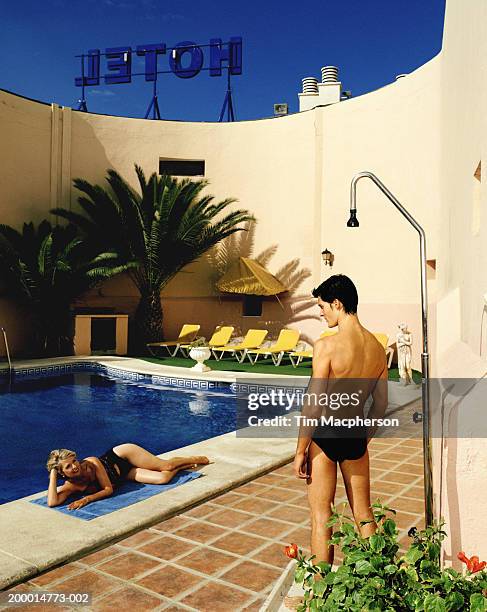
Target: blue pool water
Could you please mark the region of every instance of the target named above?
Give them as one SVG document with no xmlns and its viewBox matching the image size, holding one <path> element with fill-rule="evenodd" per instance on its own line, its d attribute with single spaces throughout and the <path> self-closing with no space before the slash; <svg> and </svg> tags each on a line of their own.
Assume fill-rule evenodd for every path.
<svg viewBox="0 0 487 612">
<path fill-rule="evenodd" d="M 77 452 L 79 458 L 92 455 L 98 456 L 112 446 L 126 442 L 134 442 L 157 454 L 235 430 L 236 416 L 236 403 L 233 395 L 226 390 L 211 392 L 197 392 L 111 379 L 106 376 L 83 373 L 76 373 L 58 377 L 16 382 L 10 392 L 0 392 L 0 434 L 2 442 L 2 454 L 0 474 L 0 504 L 48 488 L 48 475 L 45 464 L 49 451 L 56 448 L 68 448 Z"/>
</svg>

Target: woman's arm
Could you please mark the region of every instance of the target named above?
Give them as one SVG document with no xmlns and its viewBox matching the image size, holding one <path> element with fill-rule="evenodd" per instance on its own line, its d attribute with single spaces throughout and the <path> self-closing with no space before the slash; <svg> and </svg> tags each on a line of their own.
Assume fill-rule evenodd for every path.
<svg viewBox="0 0 487 612">
<path fill-rule="evenodd" d="M 94 466 L 96 479 L 99 483 L 100 489 L 98 492 L 88 495 L 79 500 L 72 502 L 67 508 L 71 510 L 75 510 L 83 507 L 88 504 L 112 495 L 113 491 L 113 486 L 109 479 L 105 469 L 97 457 L 90 457 L 86 459 Z"/>
<path fill-rule="evenodd" d="M 50 507 L 54 507 L 63 503 L 67 498 L 70 494 L 75 493 L 77 489 L 70 483 L 66 482 L 61 486 L 57 488 L 57 473 L 56 469 L 52 469 L 49 476 L 49 483 L 47 499 L 47 505 Z"/>
</svg>

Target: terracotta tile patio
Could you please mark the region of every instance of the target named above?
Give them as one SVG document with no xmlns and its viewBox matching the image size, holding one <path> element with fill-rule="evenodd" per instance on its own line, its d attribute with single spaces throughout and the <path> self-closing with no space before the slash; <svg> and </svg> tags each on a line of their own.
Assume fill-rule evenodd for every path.
<svg viewBox="0 0 487 612">
<path fill-rule="evenodd" d="M 95 611 L 196 610 L 204 612 L 258 610 L 288 561 L 283 552 L 283 545 L 293 542 L 307 550 L 309 541 L 309 522 L 304 482 L 294 479 L 289 464 L 218 497 L 133 535 L 115 544 L 17 586 L 14 590 L 90 591 L 94 599 L 89 609 Z M 423 525 L 422 446 L 420 440 L 376 439 L 370 445 L 372 472 L 372 499 L 378 499 L 398 510 L 397 519 L 401 543 L 405 545 L 409 527 Z M 346 500 L 341 476 L 337 489 L 337 503 Z M 15 609 L 41 610 L 38 606 Z M 47 609 L 67 609 L 51 606 Z"/>
</svg>

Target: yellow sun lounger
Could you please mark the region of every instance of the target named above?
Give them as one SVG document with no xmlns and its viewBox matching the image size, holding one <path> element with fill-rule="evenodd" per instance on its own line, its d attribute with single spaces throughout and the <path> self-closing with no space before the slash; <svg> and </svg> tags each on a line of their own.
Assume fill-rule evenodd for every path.
<svg viewBox="0 0 487 612">
<path fill-rule="evenodd" d="M 374 335 L 379 342 L 381 343 L 385 350 L 386 354 L 387 361 L 387 365 L 388 369 L 390 369 L 394 353 L 394 349 L 388 346 L 389 338 L 388 334 L 380 333 L 374 333 Z"/>
<path fill-rule="evenodd" d="M 243 362 L 249 349 L 257 349 L 264 341 L 268 333 L 268 330 L 249 329 L 246 334 L 245 337 L 241 343 L 232 345 L 228 345 L 221 347 L 214 347 L 213 352 L 214 358 L 220 361 L 225 353 L 230 353 L 235 357 L 236 357 L 239 363 Z"/>
<path fill-rule="evenodd" d="M 147 347 L 152 355 L 157 356 L 153 350 L 153 349 L 165 347 L 171 357 L 174 357 L 177 353 L 182 344 L 186 344 L 194 340 L 200 328 L 200 325 L 194 324 L 184 324 L 180 331 L 178 338 L 175 340 L 171 341 L 148 343 Z"/>
<path fill-rule="evenodd" d="M 271 356 L 275 366 L 279 366 L 284 355 L 295 349 L 299 340 L 300 334 L 299 330 L 287 329 L 282 329 L 277 340 L 272 346 L 265 348 L 247 351 L 247 355 L 253 366 L 260 355 L 267 356 Z"/>
<path fill-rule="evenodd" d="M 232 335 L 234 330 L 234 326 L 224 326 L 220 327 L 217 327 L 215 331 L 210 339 L 207 344 L 210 349 L 227 345 Z M 182 353 L 187 357 L 191 348 L 191 344 L 183 344 L 180 348 Z"/>
<path fill-rule="evenodd" d="M 303 351 L 296 351 L 292 352 L 289 356 L 293 367 L 297 367 L 303 359 L 308 358 L 312 358 L 313 354 L 313 349 Z M 390 367 L 390 363 L 392 358 L 393 352 L 392 348 L 388 347 L 389 335 L 382 333 L 375 333 L 373 334 L 384 348 L 388 359 L 388 368 Z M 319 338 L 322 338 L 333 335 L 337 332 L 331 331 L 326 331 L 321 334 Z"/>
</svg>

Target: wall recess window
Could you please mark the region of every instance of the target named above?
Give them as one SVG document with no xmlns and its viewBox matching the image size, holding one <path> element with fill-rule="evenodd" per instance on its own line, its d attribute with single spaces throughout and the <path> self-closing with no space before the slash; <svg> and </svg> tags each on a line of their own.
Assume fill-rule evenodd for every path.
<svg viewBox="0 0 487 612">
<path fill-rule="evenodd" d="M 263 300 L 262 296 L 254 295 L 245 295 L 243 299 L 243 306 L 242 304 L 243 311 L 242 315 L 245 316 L 258 317 L 262 316 L 262 304 Z"/>
<path fill-rule="evenodd" d="M 427 280 L 435 280 L 436 278 L 436 259 L 430 259 L 426 261 L 427 265 Z"/>
<path fill-rule="evenodd" d="M 159 174 L 166 174 L 174 176 L 205 176 L 205 160 L 166 159 L 162 158 L 159 162 Z"/>
</svg>

